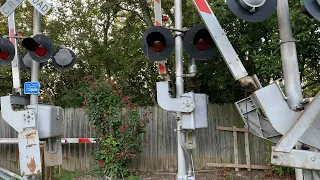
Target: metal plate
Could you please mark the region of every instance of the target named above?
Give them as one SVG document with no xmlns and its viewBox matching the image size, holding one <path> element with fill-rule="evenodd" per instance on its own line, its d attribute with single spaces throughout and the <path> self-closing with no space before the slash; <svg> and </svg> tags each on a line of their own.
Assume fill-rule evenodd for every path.
<svg viewBox="0 0 320 180">
<path fill-rule="evenodd" d="M 184 36 L 183 41 L 185 50 L 189 56 L 196 59 L 197 60 L 205 60 L 211 58 L 216 55 L 217 49 L 217 48 L 214 42 L 211 37 L 209 32 L 204 24 L 198 24 L 188 30 Z M 210 48 L 204 51 L 200 51 L 195 48 L 194 43 L 194 39 L 196 34 L 202 30 L 207 30 L 208 32 L 209 37 L 211 38 L 210 47 Z"/>
<path fill-rule="evenodd" d="M 22 0 L 8 0 L 1 6 L 0 11 L 3 15 L 7 17 L 14 12 L 14 10 L 24 1 Z"/>
<path fill-rule="evenodd" d="M 320 6 L 317 1 L 318 0 L 304 0 L 304 3 L 305 7 L 310 14 L 316 19 L 319 21 L 320 21 Z"/>
<path fill-rule="evenodd" d="M 71 50 L 66 48 L 59 48 L 53 53 L 52 58 L 52 64 L 56 69 L 61 70 L 67 70 L 72 68 L 76 63 L 76 57 L 75 53 Z"/>
<path fill-rule="evenodd" d="M 169 57 L 172 53 L 175 45 L 174 43 L 174 39 L 172 33 L 167 29 L 163 27 L 159 26 L 155 26 L 151 27 L 144 33 L 141 41 L 142 45 L 142 49 L 145 56 L 149 59 L 153 61 L 160 61 L 164 60 Z M 147 42 L 147 38 L 151 33 L 155 33 L 153 32 L 158 32 L 162 34 L 164 37 L 166 41 L 166 43 L 165 48 L 160 52 L 156 52 L 152 51 Z"/>
<path fill-rule="evenodd" d="M 22 176 L 36 175 L 36 174 L 40 175 L 41 173 L 41 166 L 40 151 L 39 140 L 38 131 L 36 130 L 26 130 L 28 131 L 23 131 L 19 133 L 19 149 L 20 169 Z"/>
<path fill-rule="evenodd" d="M 239 2 L 239 0 L 226 0 L 227 3 L 230 10 L 239 18 L 246 21 L 251 22 L 260 22 L 265 20 L 269 18 L 275 13 L 277 6 L 277 0 L 267 0 L 264 5 L 261 6 L 256 12 L 252 13 L 247 9 L 244 8 Z"/>
<path fill-rule="evenodd" d="M 61 139 L 61 138 L 59 137 L 55 138 L 49 139 L 49 141 L 55 141 L 48 144 L 48 139 L 44 144 L 44 157 L 45 165 L 46 167 L 62 165 L 62 148 Z M 51 152 L 47 147 L 51 145 L 52 146 L 55 152 Z"/>
<path fill-rule="evenodd" d="M 29 52 L 27 53 L 22 57 L 19 60 L 20 64 L 20 68 L 25 71 L 30 72 L 31 72 L 31 65 L 33 60 L 30 56 Z M 40 63 L 40 69 L 45 65 L 47 64 L 47 61 L 43 63 Z"/>
<path fill-rule="evenodd" d="M 33 6 L 43 15 L 47 14 L 50 9 L 52 8 L 51 4 L 46 1 L 48 0 L 28 0 L 29 3 Z"/>
</svg>

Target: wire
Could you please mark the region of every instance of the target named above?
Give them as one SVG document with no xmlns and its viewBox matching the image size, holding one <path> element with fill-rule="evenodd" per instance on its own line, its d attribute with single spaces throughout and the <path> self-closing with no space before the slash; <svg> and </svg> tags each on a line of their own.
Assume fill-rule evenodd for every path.
<svg viewBox="0 0 320 180">
<path fill-rule="evenodd" d="M 179 131 L 180 135 L 180 139 L 179 137 L 178 139 L 180 143 L 182 148 L 187 156 L 188 161 L 188 165 L 192 167 L 192 171 L 194 172 L 193 160 L 192 158 L 192 154 L 191 153 L 191 158 L 188 151 L 185 147 L 185 143 L 182 138 L 182 135 L 181 130 L 176 130 Z M 195 175 L 193 172 L 194 177 Z"/>
</svg>

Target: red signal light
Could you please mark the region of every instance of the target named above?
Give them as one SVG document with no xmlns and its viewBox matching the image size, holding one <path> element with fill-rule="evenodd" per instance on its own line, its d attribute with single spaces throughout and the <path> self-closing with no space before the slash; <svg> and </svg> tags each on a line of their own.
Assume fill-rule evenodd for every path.
<svg viewBox="0 0 320 180">
<path fill-rule="evenodd" d="M 210 48 L 211 44 L 211 40 L 206 38 L 200 38 L 200 40 L 199 38 L 195 44 L 195 48 L 200 51 L 204 51 Z"/>
<path fill-rule="evenodd" d="M 147 37 L 147 43 L 149 47 L 150 47 L 153 52 L 160 52 L 164 49 L 166 45 L 166 41 L 164 35 L 159 32 L 154 32 L 150 33 Z"/>
<path fill-rule="evenodd" d="M 0 50 L 0 60 L 6 60 L 8 58 L 10 54 L 8 52 L 4 51 L 1 49 Z"/>
<path fill-rule="evenodd" d="M 212 43 L 212 39 L 207 29 L 202 29 L 200 30 L 196 33 L 194 37 L 193 44 L 196 49 L 200 51 L 204 51 L 209 49 L 210 48 Z"/>
<path fill-rule="evenodd" d="M 165 47 L 165 43 L 160 41 L 155 41 L 150 47 L 153 52 L 161 52 Z"/>
<path fill-rule="evenodd" d="M 38 47 L 34 50 L 34 52 L 35 54 L 40 57 L 45 56 L 47 53 L 48 52 L 47 49 L 43 48 L 45 47 L 40 46 Z"/>
</svg>

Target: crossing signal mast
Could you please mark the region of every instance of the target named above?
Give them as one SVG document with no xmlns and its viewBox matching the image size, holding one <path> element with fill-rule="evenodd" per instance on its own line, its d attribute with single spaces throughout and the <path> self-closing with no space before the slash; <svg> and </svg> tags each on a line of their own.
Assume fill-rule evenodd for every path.
<svg viewBox="0 0 320 180">
<path fill-rule="evenodd" d="M 262 88 L 258 78 L 249 76 L 221 26 L 206 0 L 192 0 L 203 20 L 206 25 L 196 25 L 188 30 L 182 29 L 182 7 L 181 0 L 175 0 L 175 28 L 151 27 L 145 32 L 142 38 L 142 47 L 144 55 L 152 61 L 162 61 L 169 57 L 175 47 L 176 58 L 176 86 L 177 98 L 171 98 L 168 94 L 168 81 L 157 82 L 157 102 L 163 109 L 176 112 L 178 147 L 178 167 L 177 180 L 190 180 L 195 178 L 191 163 L 186 169 L 186 162 L 185 157 L 193 157 L 185 155 L 187 149 L 195 149 L 196 141 L 193 131 L 200 128 L 207 128 L 207 96 L 203 94 L 198 94 L 191 92 L 184 94 L 183 77 L 188 77 L 183 74 L 183 68 L 182 45 L 189 56 L 195 60 L 206 60 L 214 56 L 218 50 L 224 59 L 235 80 L 239 81 L 243 87 L 250 87 L 254 89 L 253 94 L 235 104 L 244 122 L 252 133 L 276 144 L 273 148 L 271 160 L 272 165 L 295 167 L 297 180 L 309 180 L 320 177 L 317 172 L 320 168 L 318 161 L 320 154 L 316 152 L 303 150 L 294 147 L 303 144 L 316 149 L 320 149 L 319 131 L 320 125 L 318 118 L 320 111 L 320 92 L 316 97 L 303 99 L 299 74 L 296 48 L 290 24 L 288 0 L 226 0 L 228 7 L 238 18 L 250 22 L 261 22 L 268 19 L 277 11 L 281 42 L 281 53 L 286 95 L 285 97 L 277 82 Z M 305 14 L 320 21 L 320 0 L 304 0 Z M 174 38 L 170 31 L 174 31 Z"/>
<path fill-rule="evenodd" d="M 54 166 L 62 164 L 62 159 L 61 140 L 63 120 L 64 120 L 62 108 L 56 106 L 44 104 L 38 104 L 38 97 L 40 88 L 39 77 L 40 68 L 44 66 L 51 58 L 52 65 L 59 70 L 67 70 L 73 67 L 76 63 L 76 56 L 73 51 L 63 46 L 54 49 L 54 46 L 58 46 L 53 43 L 50 37 L 41 33 L 41 14 L 45 15 L 50 9 L 52 5 L 43 0 L 35 1 L 29 1 L 34 7 L 34 28 L 33 36 L 28 37 L 16 36 L 14 10 L 22 1 L 15 2 L 8 0 L 0 9 L 1 13 L 8 17 L 9 31 L 9 36 L 0 37 L 0 66 L 4 66 L 12 64 L 13 84 L 17 94 L 1 97 L 1 114 L 4 120 L 19 133 L 19 151 L 20 169 L 23 179 L 38 179 L 42 171 L 40 155 L 40 140 L 45 142 L 44 151 L 44 157 L 45 166 Z M 31 82 L 25 82 L 23 92 L 21 88 L 20 70 L 31 71 Z M 21 44 L 27 51 L 20 59 L 18 56 L 18 45 L 17 40 L 22 39 Z M 24 105 L 24 110 L 17 111 L 12 109 L 12 105 Z"/>
</svg>

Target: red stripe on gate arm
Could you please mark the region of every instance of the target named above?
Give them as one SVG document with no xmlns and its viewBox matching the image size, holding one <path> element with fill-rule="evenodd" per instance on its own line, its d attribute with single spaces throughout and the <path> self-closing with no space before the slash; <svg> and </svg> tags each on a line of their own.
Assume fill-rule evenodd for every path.
<svg viewBox="0 0 320 180">
<path fill-rule="evenodd" d="M 10 36 L 14 36 L 15 34 L 14 33 L 14 29 L 10 29 L 10 33 L 9 34 Z M 10 41 L 15 45 L 13 46 L 17 45 L 15 43 L 15 39 L 14 38 L 10 38 Z"/>
<path fill-rule="evenodd" d="M 212 14 L 212 12 L 209 6 L 206 1 L 207 0 L 194 0 L 194 3 L 195 1 L 197 7 L 198 7 L 201 12 L 206 12 L 204 13 Z"/>
<path fill-rule="evenodd" d="M 165 74 L 165 67 L 163 65 L 159 63 L 159 67 L 158 65 L 159 70 L 159 74 Z"/>
<path fill-rule="evenodd" d="M 161 26 L 161 23 L 157 21 L 155 23 L 156 26 Z"/>
<path fill-rule="evenodd" d="M 87 138 L 79 138 L 79 143 L 90 143 L 91 141 Z"/>
<path fill-rule="evenodd" d="M 155 0 L 156 2 L 160 4 L 160 1 L 162 0 Z"/>
</svg>

